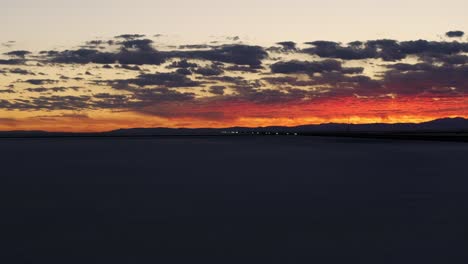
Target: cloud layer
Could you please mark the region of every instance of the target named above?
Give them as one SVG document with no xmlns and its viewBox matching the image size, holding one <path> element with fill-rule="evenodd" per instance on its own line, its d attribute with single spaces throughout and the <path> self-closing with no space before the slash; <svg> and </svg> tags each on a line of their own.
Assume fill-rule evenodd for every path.
<svg viewBox="0 0 468 264">
<path fill-rule="evenodd" d="M 400 41 L 389 39 L 367 40 L 344 43 L 322 40 L 299 43 L 292 41 L 283 41 L 267 47 L 242 42 L 237 38 L 230 39 L 225 43 L 182 44 L 177 46 L 167 46 L 150 37 L 138 34 L 124 34 L 108 40 L 91 40 L 76 48 L 35 52 L 14 49 L 13 44 L 0 58 L 0 75 L 5 76 L 0 84 L 0 115 L 14 111 L 19 111 L 29 115 L 66 114 L 71 111 L 85 114 L 98 111 L 105 111 L 109 114 L 127 112 L 168 120 L 169 126 L 175 123 L 190 126 L 234 124 L 274 124 L 293 120 L 297 123 L 310 121 L 324 122 L 347 116 L 366 120 L 370 118 L 409 117 L 466 116 L 467 106 L 465 96 L 468 92 L 468 46 L 462 31 L 454 30 L 446 33 L 446 40 L 420 40 Z M 388 107 L 393 104 L 401 107 Z"/>
</svg>

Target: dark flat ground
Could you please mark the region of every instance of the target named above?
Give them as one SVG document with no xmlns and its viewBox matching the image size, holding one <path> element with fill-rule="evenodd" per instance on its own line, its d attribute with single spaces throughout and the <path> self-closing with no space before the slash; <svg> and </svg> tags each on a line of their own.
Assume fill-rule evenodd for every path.
<svg viewBox="0 0 468 264">
<path fill-rule="evenodd" d="M 1 178 L 0 195 L 0 263 L 204 263 L 451 263 L 468 263 L 468 143 L 301 137 L 168 137 L 144 139 L 0 139 Z"/>
</svg>

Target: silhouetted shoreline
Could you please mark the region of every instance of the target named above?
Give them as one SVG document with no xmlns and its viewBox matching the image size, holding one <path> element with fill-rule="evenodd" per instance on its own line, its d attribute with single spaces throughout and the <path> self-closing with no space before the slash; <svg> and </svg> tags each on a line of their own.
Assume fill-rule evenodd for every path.
<svg viewBox="0 0 468 264">
<path fill-rule="evenodd" d="M 215 128 L 141 128 L 121 129 L 112 131 L 95 133 L 53 132 L 41 131 L 0 131 L 0 138 L 136 138 L 167 137 L 217 137 L 250 136 L 306 136 L 329 137 L 364 138 L 375 139 L 414 140 L 468 142 L 468 120 L 463 118 L 445 118 L 417 124 L 413 123 L 383 124 L 385 123 L 367 124 L 333 124 L 307 125 L 291 127 L 276 126 L 251 128 L 247 127 Z"/>
<path fill-rule="evenodd" d="M 442 132 L 440 133 L 299 133 L 295 134 L 285 133 L 280 133 L 272 135 L 263 134 L 255 135 L 244 134 L 228 135 L 219 134 L 193 135 L 188 134 L 184 135 L 120 135 L 98 134 L 85 134 L 87 133 L 78 134 L 74 133 L 70 134 L 56 134 L 30 135 L 4 135 L 0 136 L 0 139 L 51 139 L 55 138 L 62 139 L 133 139 L 164 138 L 187 138 L 226 137 L 282 137 L 286 136 L 315 137 L 326 137 L 368 139 L 397 140 L 412 140 L 435 141 L 466 142 L 468 142 L 468 133 L 448 133 Z"/>
</svg>

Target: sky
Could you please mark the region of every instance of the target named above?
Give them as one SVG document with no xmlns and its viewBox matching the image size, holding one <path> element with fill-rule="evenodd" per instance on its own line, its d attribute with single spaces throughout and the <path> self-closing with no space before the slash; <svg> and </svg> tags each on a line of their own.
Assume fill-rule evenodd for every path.
<svg viewBox="0 0 468 264">
<path fill-rule="evenodd" d="M 325 1 L 297 0 L 283 1 L 249 0 L 227 1 L 203 0 L 199 1 L 179 0 L 168 1 L 142 0 L 127 1 L 113 0 L 75 1 L 53 0 L 0 0 L 0 130 L 97 131 L 134 127 L 207 127 L 293 125 L 339 122 L 365 123 L 380 122 L 421 122 L 443 117 L 468 116 L 468 104 L 465 96 L 468 91 L 468 44 L 466 35 L 468 2 L 455 0 L 441 1 L 375 1 L 363 0 L 355 1 L 333 0 Z"/>
</svg>

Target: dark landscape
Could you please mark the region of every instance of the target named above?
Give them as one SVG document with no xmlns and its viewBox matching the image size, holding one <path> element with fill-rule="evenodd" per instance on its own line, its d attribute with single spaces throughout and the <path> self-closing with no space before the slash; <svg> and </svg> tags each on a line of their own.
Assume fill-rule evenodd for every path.
<svg viewBox="0 0 468 264">
<path fill-rule="evenodd" d="M 140 137 L 177 136 L 311 136 L 334 137 L 363 138 L 388 139 L 411 140 L 428 140 L 447 141 L 468 142 L 468 120 L 464 118 L 444 118 L 422 123 L 409 123 L 387 124 L 383 123 L 367 124 L 342 124 L 334 123 L 315 125 L 307 125 L 292 127 L 277 126 L 252 128 L 246 127 L 214 128 L 198 128 L 194 129 L 184 128 L 144 128 L 122 129 L 112 131 L 95 133 L 48 132 L 46 131 L 0 131 L 0 138 L 85 138 L 89 137 L 98 138 L 117 138 Z"/>
<path fill-rule="evenodd" d="M 3 231 L 1 235 L 2 263 L 331 263 L 463 263 L 468 257 L 467 246 L 468 200 L 466 170 L 468 147 L 467 143 L 451 142 L 292 136 L 275 137 L 259 136 L 180 136 L 176 137 L 84 138 L 0 138 L 0 158 L 2 162 L 2 183 L 0 187 L 2 215 L 0 222 Z"/>
</svg>

